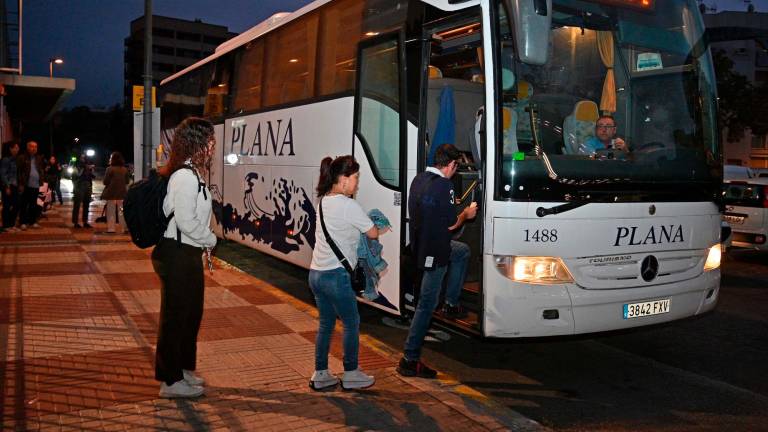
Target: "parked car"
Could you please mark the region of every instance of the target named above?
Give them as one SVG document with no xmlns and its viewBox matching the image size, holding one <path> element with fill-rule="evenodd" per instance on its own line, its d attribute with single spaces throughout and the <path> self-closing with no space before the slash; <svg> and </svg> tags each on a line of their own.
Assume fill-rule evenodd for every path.
<svg viewBox="0 0 768 432">
<path fill-rule="evenodd" d="M 745 180 L 757 177 L 757 173 L 753 168 L 737 165 L 724 165 L 724 178 L 727 180 Z"/>
<path fill-rule="evenodd" d="M 741 247 L 762 250 L 768 250 L 768 245 L 765 241 L 768 237 L 768 177 L 759 177 L 730 179 L 726 177 L 724 182 L 723 193 L 725 208 L 722 218 L 732 228 L 731 243 L 734 247 Z"/>
</svg>

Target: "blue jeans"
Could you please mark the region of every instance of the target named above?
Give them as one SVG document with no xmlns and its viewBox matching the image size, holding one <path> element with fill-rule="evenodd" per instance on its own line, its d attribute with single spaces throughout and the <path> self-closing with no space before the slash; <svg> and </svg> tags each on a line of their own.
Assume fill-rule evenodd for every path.
<svg viewBox="0 0 768 432">
<path fill-rule="evenodd" d="M 315 360 L 315 370 L 328 370 L 328 356 L 331 338 L 335 326 L 337 314 L 344 325 L 343 340 L 344 357 L 343 362 L 345 371 L 350 371 L 358 369 L 359 330 L 360 320 L 355 293 L 352 289 L 349 273 L 342 267 L 325 271 L 309 270 L 309 285 L 314 295 L 319 312 L 319 326 L 316 339 Z"/>
<path fill-rule="evenodd" d="M 448 265 L 424 271 L 421 283 L 421 289 L 419 298 L 406 341 L 404 355 L 407 360 L 416 361 L 420 359 L 422 345 L 430 324 L 432 316 L 438 302 L 443 280 L 447 272 L 445 303 L 454 306 L 458 305 L 461 292 L 465 279 L 470 250 L 466 244 L 456 241 L 451 241 L 451 250 Z"/>
</svg>

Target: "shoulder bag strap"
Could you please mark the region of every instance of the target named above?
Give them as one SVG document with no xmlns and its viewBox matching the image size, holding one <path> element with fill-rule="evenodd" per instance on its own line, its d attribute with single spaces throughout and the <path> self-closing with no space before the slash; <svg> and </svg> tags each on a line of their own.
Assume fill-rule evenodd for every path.
<svg viewBox="0 0 768 432">
<path fill-rule="evenodd" d="M 322 206 L 322 197 L 319 204 L 319 210 L 321 225 L 323 232 L 328 243 L 334 253 L 344 267 L 349 273 L 351 275 L 353 274 L 353 270 L 346 257 L 342 253 L 337 246 L 330 236 L 327 230 L 326 226 L 324 222 Z"/>
</svg>

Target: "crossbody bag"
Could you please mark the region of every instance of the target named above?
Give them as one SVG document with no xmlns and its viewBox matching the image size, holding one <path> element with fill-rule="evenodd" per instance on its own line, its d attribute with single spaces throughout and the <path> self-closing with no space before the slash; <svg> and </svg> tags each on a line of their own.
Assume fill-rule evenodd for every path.
<svg viewBox="0 0 768 432">
<path fill-rule="evenodd" d="M 319 204 L 319 211 L 322 230 L 329 245 L 337 258 L 341 263 L 349 274 L 351 281 L 353 291 L 357 293 L 365 290 L 367 281 L 362 266 L 358 265 L 353 269 L 349 262 L 332 239 L 325 225 L 324 220 L 322 206 L 322 197 Z"/>
</svg>

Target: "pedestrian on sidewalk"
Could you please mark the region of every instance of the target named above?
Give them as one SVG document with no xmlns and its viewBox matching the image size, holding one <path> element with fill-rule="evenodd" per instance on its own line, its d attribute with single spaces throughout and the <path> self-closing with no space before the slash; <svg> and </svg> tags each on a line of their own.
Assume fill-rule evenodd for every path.
<svg viewBox="0 0 768 432">
<path fill-rule="evenodd" d="M 38 144 L 34 141 L 28 141 L 26 145 L 26 152 L 22 152 L 17 157 L 17 170 L 18 188 L 20 195 L 20 203 L 19 208 L 20 216 L 21 230 L 25 230 L 29 227 L 36 228 L 41 228 L 37 221 L 40 213 L 40 208 L 37 203 L 38 197 L 43 180 L 44 170 L 44 162 L 42 156 L 37 154 L 38 150 Z"/>
<path fill-rule="evenodd" d="M 127 185 L 129 181 L 129 175 L 128 170 L 125 166 L 123 157 L 120 152 L 113 152 L 110 157 L 109 166 L 106 171 L 103 182 L 105 186 L 101 198 L 106 201 L 107 227 L 107 233 L 116 233 L 116 225 L 119 225 L 119 232 L 122 234 L 125 230 L 125 224 L 120 213 L 122 206 L 123 200 L 127 192 Z"/>
<path fill-rule="evenodd" d="M 2 189 L 2 202 L 3 206 L 2 213 L 2 229 L 6 231 L 13 232 L 17 231 L 16 224 L 19 208 L 19 195 L 17 167 L 17 157 L 20 149 L 19 142 L 12 141 L 5 144 L 5 149 L 2 160 L 0 160 L 0 189 Z"/>
<path fill-rule="evenodd" d="M 210 191 L 202 180 L 210 171 L 215 139 L 213 125 L 208 121 L 200 118 L 190 117 L 181 122 L 175 129 L 168 163 L 160 169 L 159 174 L 169 179 L 163 210 L 166 215 L 173 214 L 162 239 L 152 252 L 152 261 L 154 269 L 162 281 L 160 319 L 157 343 L 155 377 L 161 383 L 159 395 L 165 398 L 188 398 L 202 395 L 204 380 L 195 374 L 197 338 L 203 314 L 204 290 L 204 280 L 202 256 L 205 249 L 211 250 L 216 244 L 216 237 L 210 228 L 212 204 Z"/>
<path fill-rule="evenodd" d="M 60 186 L 62 168 L 55 156 L 51 155 L 49 159 L 48 164 L 45 169 L 45 177 L 52 195 L 52 203 L 58 199 L 60 205 L 63 205 L 63 199 Z"/>
<path fill-rule="evenodd" d="M 334 387 L 340 380 L 328 369 L 328 356 L 331 338 L 338 314 L 344 327 L 343 340 L 343 355 L 344 373 L 342 377 L 342 387 L 346 389 L 371 387 L 375 381 L 374 377 L 363 373 L 358 366 L 359 336 L 359 315 L 355 293 L 352 287 L 351 276 L 341 261 L 345 260 L 353 266 L 358 263 L 357 252 L 361 232 L 371 239 L 378 238 L 380 232 L 354 197 L 357 191 L 359 179 L 359 165 L 351 155 L 334 158 L 327 157 L 322 160 L 317 188 L 319 200 L 315 235 L 316 241 L 309 272 L 309 285 L 314 295 L 320 316 L 315 351 L 315 370 L 310 381 L 311 388 L 318 390 Z"/>
<path fill-rule="evenodd" d="M 414 376 L 426 378 L 436 378 L 437 372 L 420 361 L 421 349 L 443 286 L 443 279 L 447 276 L 445 302 L 443 313 L 447 318 L 461 318 L 467 315 L 458 302 L 464 282 L 470 251 L 468 245 L 451 239 L 454 233 L 466 220 L 473 219 L 477 212 L 476 203 L 472 203 L 457 215 L 454 203 L 454 190 L 450 179 L 457 171 L 462 154 L 451 144 L 444 144 L 436 149 L 434 164 L 415 177 L 410 187 L 408 204 L 410 217 L 409 236 L 416 266 L 422 273 L 420 295 L 405 344 L 404 354 L 397 368 L 398 373 L 404 376 Z"/>
<path fill-rule="evenodd" d="M 75 166 L 75 171 L 73 177 L 73 199 L 72 222 L 74 228 L 93 228 L 89 223 L 89 208 L 92 196 L 93 180 L 95 177 L 94 170 L 95 168 L 93 162 L 83 153 Z M 78 222 L 78 216 L 82 205 L 82 227 Z"/>
</svg>

